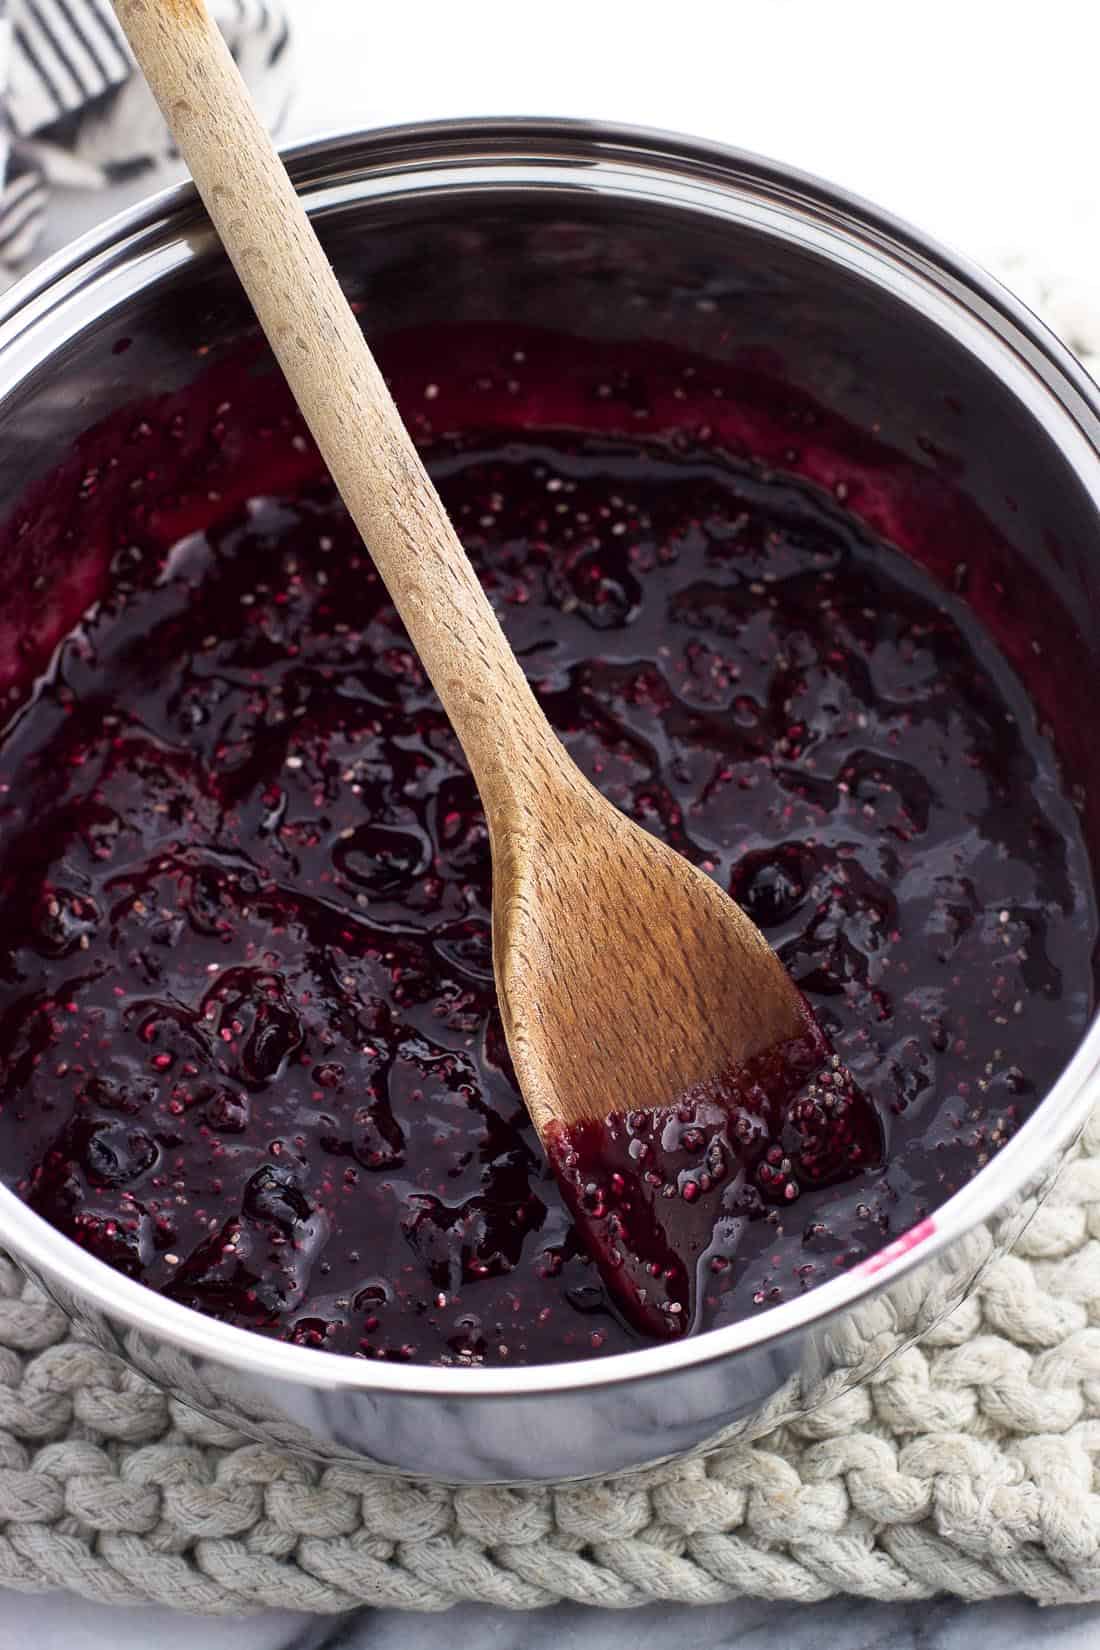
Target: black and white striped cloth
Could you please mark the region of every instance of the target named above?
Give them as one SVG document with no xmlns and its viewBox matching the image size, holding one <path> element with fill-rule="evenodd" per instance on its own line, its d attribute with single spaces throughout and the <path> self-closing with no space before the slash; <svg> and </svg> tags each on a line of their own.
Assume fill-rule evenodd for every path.
<svg viewBox="0 0 1100 1650">
<path fill-rule="evenodd" d="M 0 282 L 32 252 L 46 213 L 51 186 L 98 187 L 170 154 L 170 139 L 142 78 L 137 75 L 108 0 L 0 0 Z M 289 100 L 290 32 L 284 0 L 208 0 L 270 126 L 277 127 Z"/>
</svg>

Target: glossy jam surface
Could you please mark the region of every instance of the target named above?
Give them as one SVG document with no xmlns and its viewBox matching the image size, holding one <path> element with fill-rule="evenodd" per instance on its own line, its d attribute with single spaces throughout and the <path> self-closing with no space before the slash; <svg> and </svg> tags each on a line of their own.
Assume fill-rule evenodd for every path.
<svg viewBox="0 0 1100 1650">
<path fill-rule="evenodd" d="M 5 1177 L 37 1211 L 111 1265 L 204 1312 L 273 1335 L 373 1358 L 499 1364 L 581 1358 L 639 1344 L 610 1305 L 522 1108 L 500 1033 L 490 958 L 490 867 L 484 820 L 463 757 L 366 555 L 292 421 L 235 419 L 231 396 L 210 409 L 194 439 L 178 405 L 150 413 L 124 439 L 150 444 L 149 476 L 169 472 L 177 432 L 191 478 L 155 510 L 111 494 L 109 563 L 43 591 L 25 634 L 43 638 L 67 601 L 99 599 L 0 743 L 0 1149 Z M 694 367 L 663 364 L 685 418 L 675 439 L 629 411 L 645 389 L 646 361 L 622 384 L 566 343 L 546 358 L 568 383 L 495 338 L 491 389 L 477 372 L 441 389 L 412 361 L 397 387 L 448 505 L 539 696 L 577 761 L 609 797 L 727 886 L 774 943 L 876 1116 L 855 1154 L 812 1149 L 829 1116 L 749 1106 L 738 1137 L 728 1109 L 622 1125 L 621 1151 L 674 1124 L 677 1194 L 686 1212 L 720 1134 L 726 1192 L 697 1239 L 702 1327 L 789 1299 L 900 1237 L 975 1173 L 1027 1117 L 1083 1028 L 1091 1001 L 1092 888 L 1076 813 L 1025 691 L 969 608 L 815 485 L 718 450 L 692 405 Z M 91 465 L 80 497 L 103 500 L 111 475 Z M 961 565 L 972 547 L 942 543 L 933 552 Z M 571 1202 L 587 1195 L 582 1141 Z"/>
<path fill-rule="evenodd" d="M 735 1268 L 748 1219 L 763 1206 L 788 1211 L 801 1196 L 882 1168 L 884 1136 L 876 1110 L 832 1048 L 807 1006 L 803 1030 L 679 1097 L 674 1104 L 556 1127 L 547 1139 L 547 1151 L 584 1246 L 598 1266 L 611 1299 L 632 1326 L 653 1339 L 678 1339 L 706 1321 L 705 1297 L 720 1293 L 724 1274 Z"/>
</svg>

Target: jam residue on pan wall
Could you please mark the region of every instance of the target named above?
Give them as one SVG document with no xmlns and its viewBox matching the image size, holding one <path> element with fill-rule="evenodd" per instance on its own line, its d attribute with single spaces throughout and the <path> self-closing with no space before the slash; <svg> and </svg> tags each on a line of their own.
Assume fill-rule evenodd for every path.
<svg viewBox="0 0 1100 1650">
<path fill-rule="evenodd" d="M 0 746 L 0 1146 L 6 1181 L 60 1230 L 119 1270 L 210 1315 L 287 1339 L 375 1358 L 503 1365 L 607 1354 L 639 1343 L 614 1312 L 580 1243 L 516 1092 L 496 1010 L 490 951 L 490 863 L 483 813 L 460 750 L 363 548 L 272 379 L 218 369 L 190 392 L 111 420 L 8 528 L 26 578 L 0 627 L 0 674 L 22 701 Z M 439 486 L 538 695 L 576 760 L 610 798 L 729 888 L 775 945 L 878 1117 L 879 1135 L 825 1176 L 807 1172 L 777 1119 L 747 1116 L 725 1203 L 722 1245 L 700 1248 L 697 1326 L 716 1325 L 794 1297 L 897 1239 L 975 1173 L 1024 1121 L 1083 1029 L 1091 1003 L 1092 887 L 1078 819 L 1045 729 L 1014 672 L 944 570 L 973 563 L 973 514 L 937 506 L 926 571 L 857 518 L 886 527 L 909 471 L 780 389 L 754 404 L 696 360 L 486 331 L 392 347 L 386 363 Z M 46 678 L 28 697 L 17 672 L 38 669 L 65 630 Z M 997 637 L 1018 663 L 1019 635 Z"/>
</svg>

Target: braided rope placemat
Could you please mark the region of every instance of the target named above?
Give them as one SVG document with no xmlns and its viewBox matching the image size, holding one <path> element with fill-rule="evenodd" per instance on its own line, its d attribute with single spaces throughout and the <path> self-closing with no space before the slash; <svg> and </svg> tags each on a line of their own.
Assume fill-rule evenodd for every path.
<svg viewBox="0 0 1100 1650">
<path fill-rule="evenodd" d="M 154 1602 L 209 1614 L 280 1608 L 333 1613 L 364 1604 L 438 1611 L 463 1600 L 528 1609 L 567 1600 L 617 1609 L 657 1601 L 716 1604 L 742 1595 L 811 1603 L 839 1593 L 895 1602 L 946 1593 L 971 1600 L 1018 1592 L 1048 1604 L 1100 1599 L 1100 1112 L 1012 1255 L 991 1264 L 972 1296 L 922 1341 L 890 1358 L 866 1383 L 755 1442 L 729 1445 L 708 1456 L 615 1480 L 542 1490 L 444 1489 L 410 1484 L 347 1466 L 323 1466 L 239 1436 L 160 1392 L 118 1359 L 81 1339 L 61 1312 L 0 1258 L 0 1584 L 34 1592 L 62 1587 L 110 1604 Z"/>
<path fill-rule="evenodd" d="M 91 1344 L 0 1255 L 0 1585 L 35 1592 L 66 1588 L 103 1604 L 160 1604 L 213 1615 L 275 1608 L 324 1613 L 371 1605 L 438 1611 L 466 1600 L 523 1610 L 567 1600 L 616 1609 L 663 1601 L 711 1605 L 743 1596 L 814 1603 L 839 1593 L 896 1603 L 943 1593 L 974 1600 L 1018 1592 L 1046 1604 L 1100 1600 L 1100 1111 L 1075 1156 L 1009 1256 L 989 1266 L 971 1296 L 917 1345 L 901 1350 L 861 1385 L 755 1442 L 731 1443 L 703 1458 L 594 1484 L 528 1491 L 421 1487 L 343 1465 L 324 1466 L 246 1439 L 160 1392 L 117 1358 Z M 1100 307 L 1081 284 L 1042 282 L 1022 259 L 1002 261 L 1007 282 L 1051 318 L 1094 371 L 1100 363 Z"/>
</svg>

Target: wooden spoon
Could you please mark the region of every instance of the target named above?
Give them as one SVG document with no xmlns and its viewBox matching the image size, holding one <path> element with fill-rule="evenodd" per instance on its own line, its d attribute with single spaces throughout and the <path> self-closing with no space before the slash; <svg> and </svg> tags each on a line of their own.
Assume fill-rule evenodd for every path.
<svg viewBox="0 0 1100 1650">
<path fill-rule="evenodd" d="M 798 991 L 758 930 L 716 884 L 605 801 L 571 761 L 536 701 L 402 421 L 322 248 L 203 0 L 114 0 L 117 14 L 348 510 L 360 531 L 463 746 L 485 807 L 492 849 L 494 966 L 505 1032 L 525 1101 L 597 1260 L 629 1316 L 655 1334 L 676 1335 L 688 1327 L 695 1256 L 676 1254 L 681 1242 L 699 1250 L 719 1208 L 702 1194 L 735 1182 L 741 1166 L 728 1124 L 743 1099 L 746 1061 L 757 1080 L 767 1065 L 771 1104 L 829 1055 Z M 664 1140 L 664 1113 L 676 1105 L 680 1129 L 695 1128 L 686 1147 Z"/>
</svg>

